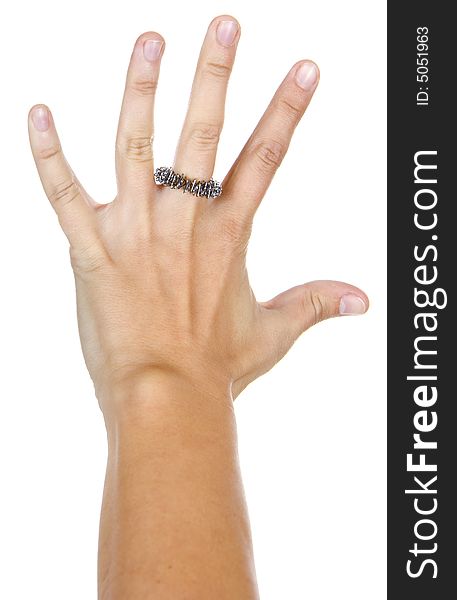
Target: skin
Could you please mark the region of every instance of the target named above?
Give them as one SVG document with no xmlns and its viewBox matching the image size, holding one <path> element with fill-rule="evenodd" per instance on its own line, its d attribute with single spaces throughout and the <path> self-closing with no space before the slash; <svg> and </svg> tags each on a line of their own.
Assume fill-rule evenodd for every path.
<svg viewBox="0 0 457 600">
<path fill-rule="evenodd" d="M 368 307 L 368 299 L 360 289 L 342 282 L 318 281 L 296 286 L 266 302 L 258 302 L 250 286 L 245 259 L 254 214 L 287 150 L 292 135 L 318 84 L 319 71 L 311 61 L 298 61 L 286 75 L 254 131 L 224 179 L 222 197 L 210 200 L 155 185 L 152 148 L 154 99 L 165 40 L 156 32 L 143 33 L 135 44 L 127 76 L 116 141 L 117 196 L 110 204 L 100 205 L 88 195 L 65 160 L 50 111 L 44 104 L 32 107 L 28 118 L 31 146 L 43 187 L 69 241 L 71 262 L 75 277 L 80 337 L 85 359 L 106 424 L 109 451 L 99 537 L 99 599 L 258 599 L 249 525 L 238 463 L 233 399 L 252 381 L 280 360 L 300 334 L 319 321 L 342 314 L 362 314 Z M 223 125 L 226 90 L 240 34 L 239 25 L 231 15 L 221 15 L 210 23 L 199 57 L 189 105 L 173 164 L 175 171 L 208 180 L 213 174 L 218 139 Z M 239 27 L 232 42 L 228 34 L 227 20 Z M 161 49 L 156 58 L 151 51 Z"/>
</svg>

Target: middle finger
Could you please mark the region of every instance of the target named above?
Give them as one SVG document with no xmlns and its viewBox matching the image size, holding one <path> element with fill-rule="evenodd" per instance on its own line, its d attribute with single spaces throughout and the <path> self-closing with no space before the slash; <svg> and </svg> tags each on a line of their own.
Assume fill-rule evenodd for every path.
<svg viewBox="0 0 457 600">
<path fill-rule="evenodd" d="M 194 79 L 187 113 L 175 155 L 174 166 L 174 172 L 183 173 L 191 179 L 209 180 L 213 173 L 217 147 L 224 120 L 225 102 L 228 82 L 235 57 L 236 48 L 240 35 L 240 28 L 238 23 L 232 16 L 224 15 L 215 18 L 209 26 L 200 54 Z"/>
</svg>

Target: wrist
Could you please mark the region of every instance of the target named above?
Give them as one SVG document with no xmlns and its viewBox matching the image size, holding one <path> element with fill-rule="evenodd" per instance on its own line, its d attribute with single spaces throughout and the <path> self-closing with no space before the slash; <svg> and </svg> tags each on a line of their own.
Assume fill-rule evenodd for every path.
<svg viewBox="0 0 457 600">
<path fill-rule="evenodd" d="M 139 372 L 134 375 L 105 386 L 97 394 L 108 432 L 126 428 L 138 427 L 145 428 L 156 425 L 165 419 L 175 419 L 184 423 L 184 418 L 190 425 L 196 419 L 234 419 L 233 402 L 230 384 L 219 382 L 209 379 L 205 381 L 198 380 L 175 373 L 167 373 L 158 369 Z"/>
</svg>

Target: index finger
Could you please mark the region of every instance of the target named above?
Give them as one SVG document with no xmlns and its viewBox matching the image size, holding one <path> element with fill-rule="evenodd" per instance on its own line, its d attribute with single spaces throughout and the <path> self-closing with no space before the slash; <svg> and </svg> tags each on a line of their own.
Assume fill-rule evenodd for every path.
<svg viewBox="0 0 457 600">
<path fill-rule="evenodd" d="M 316 64 L 307 60 L 296 63 L 289 72 L 279 87 L 262 117 L 222 183 L 224 193 L 218 201 L 218 206 L 229 205 L 231 210 L 250 220 L 266 192 L 276 171 L 280 165 L 286 153 L 294 131 L 310 102 L 319 80 L 319 71 Z"/>
</svg>

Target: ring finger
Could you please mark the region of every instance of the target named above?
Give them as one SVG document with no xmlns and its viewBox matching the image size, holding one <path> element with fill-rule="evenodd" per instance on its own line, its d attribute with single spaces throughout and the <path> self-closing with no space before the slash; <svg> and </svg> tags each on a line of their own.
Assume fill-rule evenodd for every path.
<svg viewBox="0 0 457 600">
<path fill-rule="evenodd" d="M 160 67 L 160 62 L 164 47 L 164 40 L 158 33 L 148 32 L 139 37 L 134 47 L 129 66 L 116 139 L 116 168 L 118 184 L 118 194 L 121 199 L 133 197 L 137 203 L 143 199 L 149 205 L 153 188 L 153 162 L 152 147 L 154 102 Z"/>
</svg>

